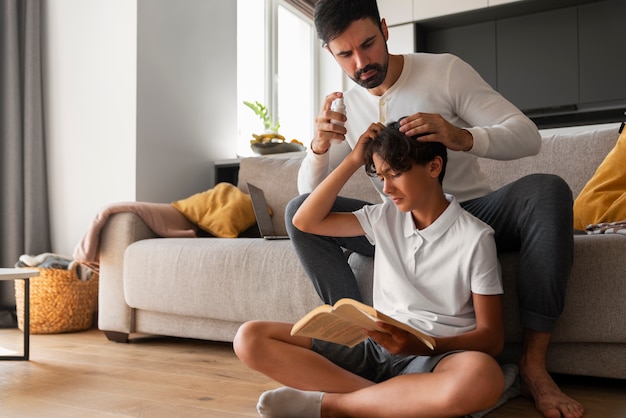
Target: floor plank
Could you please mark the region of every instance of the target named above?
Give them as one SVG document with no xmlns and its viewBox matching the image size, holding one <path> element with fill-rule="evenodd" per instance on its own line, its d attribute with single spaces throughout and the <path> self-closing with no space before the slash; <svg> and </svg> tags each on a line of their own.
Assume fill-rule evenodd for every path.
<svg viewBox="0 0 626 418">
<path fill-rule="evenodd" d="M 31 361 L 0 361 L 0 416 L 9 418 L 40 417 L 46 418 L 69 417 L 168 417 L 256 417 L 255 403 L 260 393 L 278 386 L 276 382 L 245 367 L 234 355 L 231 344 L 196 340 L 146 336 L 133 339 L 128 345 L 109 342 L 99 330 L 92 330 L 76 333 L 31 336 Z M 555 376 L 565 392 L 585 404 L 587 418 L 626 418 L 626 381 L 565 376 Z M 491 414 L 490 418 L 540 417 L 530 400 L 518 397 Z M 22 333 L 17 330 L 0 330 L 0 346 L 21 350 Z"/>
</svg>

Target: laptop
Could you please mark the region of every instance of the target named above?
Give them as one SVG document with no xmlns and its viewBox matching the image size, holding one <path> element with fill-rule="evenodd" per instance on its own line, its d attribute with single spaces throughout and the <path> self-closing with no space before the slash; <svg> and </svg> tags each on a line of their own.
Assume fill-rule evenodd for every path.
<svg viewBox="0 0 626 418">
<path fill-rule="evenodd" d="M 265 239 L 289 239 L 289 236 L 276 235 L 269 212 L 268 207 L 263 190 L 249 183 L 247 183 L 257 223 L 261 236 Z"/>
</svg>

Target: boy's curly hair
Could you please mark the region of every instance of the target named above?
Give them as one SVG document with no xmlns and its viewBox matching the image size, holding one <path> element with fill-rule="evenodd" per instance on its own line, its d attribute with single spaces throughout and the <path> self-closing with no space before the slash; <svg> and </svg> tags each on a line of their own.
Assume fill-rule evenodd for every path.
<svg viewBox="0 0 626 418">
<path fill-rule="evenodd" d="M 447 163 L 447 149 L 442 143 L 436 142 L 425 142 L 419 141 L 417 136 L 410 137 L 399 131 L 400 126 L 399 121 L 388 124 L 375 138 L 367 143 L 364 158 L 365 169 L 367 174 L 372 177 L 376 176 L 376 168 L 373 161 L 373 155 L 376 154 L 389 165 L 392 170 L 399 172 L 405 172 L 410 170 L 413 164 L 425 165 L 437 156 L 441 157 L 443 161 L 441 173 L 439 175 L 439 182 L 442 183 L 445 175 L 445 171 Z"/>
</svg>

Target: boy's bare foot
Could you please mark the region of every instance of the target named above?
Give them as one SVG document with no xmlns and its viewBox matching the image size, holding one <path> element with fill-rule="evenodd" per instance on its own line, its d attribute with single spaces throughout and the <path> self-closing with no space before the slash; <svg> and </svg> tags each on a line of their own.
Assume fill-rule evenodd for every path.
<svg viewBox="0 0 626 418">
<path fill-rule="evenodd" d="M 584 407 L 578 402 L 563 393 L 545 369 L 528 367 L 523 368 L 520 364 L 521 388 L 522 395 L 533 399 L 537 410 L 546 418 L 579 418 L 583 416 L 584 412 Z"/>
</svg>

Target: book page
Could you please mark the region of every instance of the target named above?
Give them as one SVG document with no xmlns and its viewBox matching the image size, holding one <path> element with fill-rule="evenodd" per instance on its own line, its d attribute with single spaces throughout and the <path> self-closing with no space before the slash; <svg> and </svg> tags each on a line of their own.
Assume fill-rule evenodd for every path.
<svg viewBox="0 0 626 418">
<path fill-rule="evenodd" d="M 319 313 L 311 318 L 304 324 L 297 323 L 292 330 L 291 334 L 296 335 L 319 339 L 345 345 L 351 347 L 364 340 L 367 336 L 362 332 L 363 326 L 346 320 L 334 313 L 326 312 L 328 313 Z"/>
<path fill-rule="evenodd" d="M 374 328 L 367 328 L 370 329 L 375 329 L 379 331 L 385 332 L 384 330 L 375 325 L 376 321 L 387 323 L 410 333 L 418 338 L 427 346 L 431 349 L 434 349 L 435 342 L 434 338 L 411 326 L 386 315 L 372 307 L 351 299 L 346 298 L 338 301 L 335 305 L 335 310 L 349 306 L 359 313 L 357 315 L 355 312 L 354 316 L 347 308 L 345 315 L 357 319 L 357 316 L 365 316 L 374 323 Z"/>
<path fill-rule="evenodd" d="M 351 347 L 367 338 L 362 329 L 373 330 L 383 333 L 387 331 L 379 326 L 377 322 L 384 322 L 395 326 L 414 335 L 430 348 L 434 348 L 435 339 L 408 325 L 396 320 L 377 311 L 372 307 L 351 299 L 341 299 L 332 307 L 328 305 L 323 305 L 313 310 L 307 314 L 292 327 L 291 334 L 324 340 L 345 345 Z"/>
</svg>

